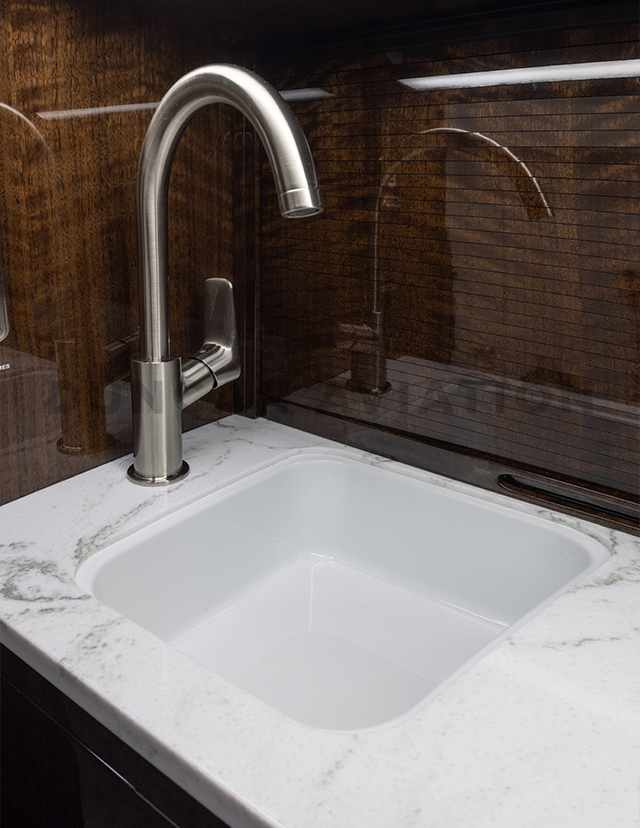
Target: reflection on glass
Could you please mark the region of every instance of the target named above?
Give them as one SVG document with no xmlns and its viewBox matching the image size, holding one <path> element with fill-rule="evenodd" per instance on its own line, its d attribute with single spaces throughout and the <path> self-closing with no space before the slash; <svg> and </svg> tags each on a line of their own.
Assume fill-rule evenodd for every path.
<svg viewBox="0 0 640 828">
<path fill-rule="evenodd" d="M 389 67 L 369 73 L 356 91 L 350 72 L 362 68 L 357 60 L 330 78 L 339 105 L 309 111 L 307 130 L 323 152 L 318 173 L 326 177 L 329 205 L 321 237 L 287 238 L 273 225 L 264 254 L 271 293 L 267 295 L 264 382 L 270 394 L 302 407 L 411 437 L 455 445 L 624 492 L 635 492 L 638 484 L 638 390 L 637 341 L 640 275 L 634 211 L 638 100 L 633 91 L 636 81 L 600 84 L 569 83 L 541 91 L 530 86 L 480 93 L 457 93 L 459 76 L 445 78 L 452 88 L 450 95 L 410 96 L 388 84 Z M 561 78 L 640 76 L 640 61 L 608 61 L 596 66 L 571 63 L 565 58 L 585 52 L 566 47 Z M 448 61 L 438 63 L 424 52 L 409 55 L 442 73 Z M 316 285 L 320 277 L 340 298 L 324 301 Z M 528 82 L 558 79 L 556 75 L 530 70 Z M 281 343 L 283 322 L 288 322 L 293 344 Z M 311 306 L 323 319 L 308 333 Z M 523 83 L 523 74 L 507 73 L 505 83 Z M 483 78 L 494 86 L 501 77 L 493 74 Z M 469 87 L 482 78 L 475 74 L 466 77 Z M 333 340 L 325 334 L 331 319 Z M 376 396 L 385 381 L 391 388 Z"/>
<path fill-rule="evenodd" d="M 7 303 L 6 290 L 4 278 L 4 270 L 1 243 L 0 244 L 0 342 L 5 339 L 9 332 L 9 323 Z"/>
<path fill-rule="evenodd" d="M 608 61 L 528 67 L 426 77 L 399 79 L 400 83 L 417 91 L 471 88 L 536 83 L 559 82 L 598 79 L 634 77 L 640 76 L 640 58 L 630 60 Z"/>
<path fill-rule="evenodd" d="M 334 97 L 333 94 L 325 90 L 318 88 L 305 88 L 301 89 L 293 89 L 280 91 L 280 95 L 288 102 L 325 99 L 324 98 Z"/>
<path fill-rule="evenodd" d="M 159 102 L 151 102 L 81 108 L 62 110 L 44 111 L 36 113 L 42 120 L 58 120 L 72 118 L 78 118 L 150 110 L 154 110 L 159 106 Z M 321 99 L 334 96 L 330 92 L 317 88 L 282 90 L 280 94 L 285 100 L 294 102 Z"/>
<path fill-rule="evenodd" d="M 46 111 L 35 113 L 44 120 L 58 120 L 72 118 L 96 116 L 106 114 L 122 113 L 145 110 L 152 110 L 158 108 L 159 102 L 143 103 L 93 107 L 74 109 L 51 111 Z"/>
<path fill-rule="evenodd" d="M 381 206 L 386 203 L 398 206 L 392 190 L 397 187 L 397 177 L 402 166 L 424 154 L 443 147 L 432 144 L 414 149 L 392 164 L 383 175 L 376 199 L 374 220 L 372 276 L 368 286 L 368 309 L 364 316 L 364 323 L 359 325 L 344 323 L 340 324 L 340 332 L 347 338 L 342 341 L 341 347 L 351 350 L 351 375 L 347 387 L 352 390 L 373 395 L 385 394 L 392 387 L 387 377 L 387 351 L 386 323 L 381 297 L 391 286 L 381 284 L 379 269 L 379 245 Z M 507 176 L 519 194 L 530 220 L 535 221 L 554 215 L 536 178 L 523 161 L 508 148 L 481 133 L 450 127 L 439 127 L 425 130 L 413 136 L 443 136 L 448 147 L 479 152 L 481 159 L 495 164 L 501 173 Z"/>
</svg>

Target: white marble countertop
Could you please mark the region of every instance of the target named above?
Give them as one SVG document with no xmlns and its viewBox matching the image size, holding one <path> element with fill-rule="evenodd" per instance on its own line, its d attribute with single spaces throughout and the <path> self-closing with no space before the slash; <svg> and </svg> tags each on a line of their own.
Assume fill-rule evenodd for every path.
<svg viewBox="0 0 640 828">
<path fill-rule="evenodd" d="M 602 541 L 614 553 L 606 563 L 521 628 L 409 721 L 373 732 L 347 733 L 318 730 L 295 722 L 200 665 L 81 591 L 73 579 L 77 564 L 95 550 L 166 512 L 287 453 L 336 444 L 273 423 L 232 417 L 184 435 L 185 455 L 193 470 L 185 480 L 164 490 L 134 486 L 124 476 L 131 458 L 123 458 L 0 507 L 0 547 L 2 642 L 233 828 L 345 828 L 550 828 L 637 828 L 640 757 L 640 542 L 634 537 L 430 475 L 433 481 L 580 529 Z"/>
</svg>

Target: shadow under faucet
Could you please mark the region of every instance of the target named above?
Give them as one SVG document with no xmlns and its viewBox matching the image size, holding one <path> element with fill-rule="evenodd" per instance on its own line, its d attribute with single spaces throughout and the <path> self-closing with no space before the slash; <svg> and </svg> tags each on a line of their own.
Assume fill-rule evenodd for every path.
<svg viewBox="0 0 640 828">
<path fill-rule="evenodd" d="M 235 379 L 241 374 L 231 285 L 226 279 L 209 279 L 206 284 L 208 317 L 205 321 L 205 346 L 182 365 L 180 358 L 170 355 L 167 256 L 167 206 L 169 179 L 175 151 L 187 125 L 202 107 L 216 103 L 227 103 L 237 108 L 251 123 L 262 140 L 274 175 L 282 215 L 291 219 L 320 213 L 323 208 L 312 157 L 305 137 L 292 111 L 273 87 L 253 72 L 233 65 L 215 64 L 194 70 L 177 81 L 162 99 L 149 125 L 140 156 L 137 185 L 137 211 L 140 272 L 140 354 L 131 358 L 131 377 L 134 437 L 134 462 L 127 472 L 132 481 L 147 485 L 164 484 L 182 479 L 190 469 L 182 457 L 181 411 L 211 390 Z"/>
</svg>

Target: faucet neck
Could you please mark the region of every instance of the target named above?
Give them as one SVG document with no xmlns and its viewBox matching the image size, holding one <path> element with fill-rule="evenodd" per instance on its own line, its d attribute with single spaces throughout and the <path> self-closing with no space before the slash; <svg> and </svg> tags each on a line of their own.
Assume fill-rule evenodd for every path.
<svg viewBox="0 0 640 828">
<path fill-rule="evenodd" d="M 190 121 L 201 108 L 210 104 L 228 103 L 240 110 L 255 128 L 265 147 L 273 172 L 283 215 L 293 217 L 319 212 L 322 208 L 312 158 L 305 136 L 289 107 L 270 84 L 249 70 L 225 64 L 217 64 L 199 68 L 181 78 L 165 95 L 153 117 L 144 140 L 139 163 L 137 187 L 137 208 L 140 286 L 141 357 L 157 363 L 170 357 L 167 262 L 168 258 L 167 223 L 168 188 L 172 162 L 180 139 Z"/>
</svg>

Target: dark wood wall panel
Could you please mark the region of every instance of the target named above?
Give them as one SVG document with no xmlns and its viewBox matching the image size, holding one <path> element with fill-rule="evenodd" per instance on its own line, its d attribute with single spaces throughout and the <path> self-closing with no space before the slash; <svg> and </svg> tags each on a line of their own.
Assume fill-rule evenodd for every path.
<svg viewBox="0 0 640 828">
<path fill-rule="evenodd" d="M 634 4 L 615 3 L 542 15 L 514 14 L 507 25 L 472 27 L 467 20 L 424 35 L 395 32 L 382 49 L 383 37 L 349 45 L 317 44 L 310 57 L 294 49 L 267 62 L 267 74 L 279 89 L 321 88 L 330 96 L 293 105 L 313 148 L 326 207 L 323 216 L 283 227 L 273 211 L 268 174 L 264 178 L 261 278 L 263 390 L 268 403 L 286 402 L 288 423 L 298 405 L 305 424 L 329 414 L 427 442 L 435 441 L 638 497 L 640 477 L 639 436 L 640 372 L 639 148 L 640 103 L 637 78 L 546 83 L 416 92 L 399 83 L 399 79 L 504 68 L 638 58 L 638 9 Z"/>
<path fill-rule="evenodd" d="M 246 59 L 233 44 L 231 17 L 227 29 L 214 25 L 213 12 L 185 3 L 159 9 L 154 3 L 104 3 L 91 0 L 4 1 L 1 6 L 0 153 L 0 219 L 11 330 L 0 350 L 0 490 L 1 503 L 131 451 L 128 356 L 137 349 L 138 293 L 135 198 L 138 155 L 153 110 L 134 106 L 156 102 L 182 74 L 205 63 Z M 244 228 L 244 209 L 253 217 L 253 207 L 234 197 L 234 186 L 244 196 L 238 162 L 245 127 L 229 107 L 211 107 L 196 116 L 179 146 L 172 172 L 169 211 L 172 352 L 186 356 L 201 346 L 204 279 L 221 274 L 236 280 L 239 302 L 253 293 L 253 273 L 247 290 L 243 284 L 245 263 L 254 245 L 254 227 Z M 185 429 L 215 419 L 244 406 L 242 390 L 224 389 L 203 399 L 184 413 Z M 108 109 L 135 105 L 127 111 Z M 247 376 L 254 374 L 249 358 Z"/>
<path fill-rule="evenodd" d="M 551 0 L 533 5 L 494 0 L 398 0 L 396 4 L 233 0 L 7 0 L 0 6 L 0 229 L 12 332 L 0 346 L 0 503 L 130 451 L 128 355 L 137 345 L 136 166 L 151 110 L 73 112 L 157 101 L 179 76 L 202 63 L 223 60 L 256 67 L 281 89 L 321 88 L 331 96 L 293 103 L 314 152 L 326 207 L 322 217 L 292 222 L 279 217 L 270 172 L 260 168 L 260 151 L 241 117 L 226 107 L 212 108 L 196 116 L 176 154 L 170 194 L 172 349 L 183 356 L 200 346 L 202 283 L 208 275 L 228 275 L 234 282 L 244 361 L 241 380 L 187 409 L 185 429 L 237 410 L 259 415 L 273 401 L 299 407 L 302 428 L 329 415 L 423 441 L 447 445 L 627 493 L 637 491 L 640 280 L 638 256 L 638 80 L 601 80 L 416 93 L 397 83 L 400 78 L 523 66 L 633 58 L 638 55 L 638 8 L 635 2 L 591 3 Z M 520 158 L 539 183 L 553 215 L 549 215 L 521 169 L 486 140 L 420 132 L 442 126 L 488 137 Z"/>
</svg>

